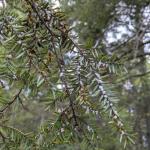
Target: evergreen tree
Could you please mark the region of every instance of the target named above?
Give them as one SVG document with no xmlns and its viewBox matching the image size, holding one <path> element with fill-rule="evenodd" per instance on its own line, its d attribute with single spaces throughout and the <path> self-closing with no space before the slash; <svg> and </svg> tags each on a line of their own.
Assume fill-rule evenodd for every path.
<svg viewBox="0 0 150 150">
<path fill-rule="evenodd" d="M 3 6 L 0 17 L 0 39 L 1 43 L 0 50 L 0 83 L 1 87 L 0 92 L 0 110 L 1 114 L 0 131 L 1 149 L 38 149 L 42 150 L 51 149 L 107 149 L 122 149 L 126 146 L 128 142 L 134 143 L 131 136 L 124 126 L 122 119 L 120 118 L 114 103 L 118 101 L 115 94 L 111 88 L 114 80 L 118 81 L 133 78 L 134 71 L 140 73 L 138 76 L 143 74 L 142 66 L 144 66 L 144 74 L 148 73 L 145 66 L 146 59 L 143 60 L 144 51 L 138 49 L 146 43 L 140 42 L 142 36 L 148 32 L 147 23 L 143 30 L 141 24 L 143 17 L 141 17 L 143 9 L 149 6 L 148 1 L 142 1 L 132 2 L 126 1 L 122 2 L 114 0 L 110 4 L 110 1 L 95 0 L 89 1 L 63 1 L 61 10 L 57 8 L 55 10 L 50 2 L 39 0 L 7 0 L 6 4 L 3 0 Z M 130 21 L 139 26 L 134 26 L 131 36 L 127 34 L 123 35 L 121 40 L 110 43 L 107 41 L 108 33 L 114 30 L 114 36 L 120 23 L 125 26 L 128 24 L 127 20 L 121 18 L 125 11 L 125 16 L 130 17 Z M 33 120 L 40 119 L 41 123 L 37 129 L 33 129 L 32 125 L 28 122 L 26 129 L 19 126 L 22 117 L 27 117 L 30 112 L 33 116 Z M 141 109 L 145 113 L 149 112 L 148 98 L 143 96 L 145 101 L 143 109 L 139 103 L 135 104 L 134 117 L 143 121 L 139 114 L 141 114 Z M 63 8 L 68 11 L 70 15 L 69 21 L 73 22 L 77 26 L 76 31 L 80 38 L 74 38 L 75 34 L 73 29 L 68 25 L 65 13 L 62 13 Z M 137 94 L 141 94 L 142 91 L 137 92 L 141 85 L 128 95 L 132 98 Z M 125 70 L 123 63 L 129 61 L 134 63 L 126 64 L 130 74 L 124 74 Z M 144 134 L 140 134 L 142 121 L 136 129 L 139 132 L 139 141 Z M 124 110 L 121 114 L 126 115 L 125 111 L 130 107 L 125 107 L 121 103 L 119 108 Z M 146 130 L 148 131 L 149 119 L 147 115 L 144 115 L 146 124 Z M 116 145 L 116 141 L 117 133 L 119 133 L 120 141 L 123 142 L 123 146 L 119 146 L 119 137 Z M 140 58 L 141 67 L 131 70 L 130 67 L 134 67 L 138 63 Z M 144 91 L 148 86 L 145 78 L 144 83 Z M 40 113 L 36 114 L 34 109 L 39 109 Z M 116 91 L 126 92 L 116 87 Z M 137 147 L 143 148 L 143 142 L 141 145 L 137 144 Z M 128 120 L 133 119 L 128 116 L 124 116 Z M 119 99 L 126 99 L 121 94 Z M 107 137 L 110 132 L 113 137 Z M 43 109 L 47 110 L 44 116 Z M 149 134 L 147 134 L 146 140 L 148 140 Z M 29 131 L 34 131 L 31 133 L 25 133 Z M 122 87 L 122 84 L 115 84 Z M 71 13 L 67 6 L 71 8 Z M 43 116 L 39 118 L 41 112 Z M 26 126 L 26 122 L 21 124 Z M 17 118 L 21 115 L 21 119 Z M 133 148 L 132 144 L 129 148 Z M 103 144 L 103 139 L 106 140 Z M 42 119 L 48 121 L 41 121 Z"/>
</svg>

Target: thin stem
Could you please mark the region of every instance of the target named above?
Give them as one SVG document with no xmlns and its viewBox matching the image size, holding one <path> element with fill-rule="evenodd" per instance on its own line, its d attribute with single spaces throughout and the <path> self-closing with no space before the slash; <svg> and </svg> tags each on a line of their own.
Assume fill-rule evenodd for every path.
<svg viewBox="0 0 150 150">
<path fill-rule="evenodd" d="M 5 107 L 1 110 L 0 109 L 0 113 L 2 113 L 12 105 L 17 99 L 20 95 L 21 91 L 22 93 L 22 88 L 21 88 L 18 93 L 14 96 L 13 100 L 7 103 Z"/>
</svg>

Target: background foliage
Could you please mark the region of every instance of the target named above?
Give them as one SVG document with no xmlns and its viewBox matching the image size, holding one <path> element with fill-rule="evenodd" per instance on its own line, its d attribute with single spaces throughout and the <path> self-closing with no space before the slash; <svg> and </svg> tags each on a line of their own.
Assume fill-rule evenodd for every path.
<svg viewBox="0 0 150 150">
<path fill-rule="evenodd" d="M 51 149 L 87 149 L 107 150 L 134 149 L 141 150 L 150 149 L 150 145 L 149 92 L 149 36 L 150 6 L 148 1 L 119 1 L 115 0 L 111 1 L 95 0 L 90 1 L 86 0 L 64 0 L 60 1 L 60 8 L 54 8 L 51 2 L 22 0 L 7 0 L 1 9 L 0 22 L 0 37 L 1 43 L 0 50 L 0 110 L 1 114 L 0 129 L 0 139 L 1 149 L 38 149 L 42 150 Z"/>
</svg>

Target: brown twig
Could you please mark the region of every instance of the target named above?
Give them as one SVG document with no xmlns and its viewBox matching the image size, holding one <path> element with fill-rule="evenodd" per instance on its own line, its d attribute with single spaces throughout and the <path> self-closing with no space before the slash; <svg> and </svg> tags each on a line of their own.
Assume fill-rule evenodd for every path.
<svg viewBox="0 0 150 150">
<path fill-rule="evenodd" d="M 21 88 L 18 93 L 14 96 L 13 100 L 7 103 L 5 107 L 1 110 L 0 109 L 0 113 L 2 113 L 12 105 L 17 99 L 22 91 L 22 88 Z"/>
<path fill-rule="evenodd" d="M 75 122 L 75 126 L 78 126 L 77 119 L 74 108 L 74 103 L 69 90 L 66 80 L 64 76 L 61 77 L 61 78 L 63 85 L 64 83 L 65 91 L 68 97 L 70 102 L 70 106 L 72 110 L 73 116 Z M 25 0 L 31 7 L 35 12 L 40 20 L 46 28 L 51 36 L 52 36 L 52 40 L 53 38 L 53 37 L 55 34 L 51 31 L 49 27 L 39 13 L 41 11 L 38 11 L 38 9 L 33 1 Z M 59 67 L 60 72 L 62 73 L 63 72 L 62 63 L 64 67 L 65 63 L 62 56 L 61 59 L 59 59 L 57 54 L 56 49 L 54 52 L 54 53 L 56 57 L 57 63 Z M 55 47 L 53 42 L 52 42 L 54 50 L 55 48 Z"/>
<path fill-rule="evenodd" d="M 6 142 L 4 141 L 8 138 L 6 137 L 5 136 L 1 131 L 0 131 L 0 135 L 2 138 L 3 142 Z"/>
</svg>

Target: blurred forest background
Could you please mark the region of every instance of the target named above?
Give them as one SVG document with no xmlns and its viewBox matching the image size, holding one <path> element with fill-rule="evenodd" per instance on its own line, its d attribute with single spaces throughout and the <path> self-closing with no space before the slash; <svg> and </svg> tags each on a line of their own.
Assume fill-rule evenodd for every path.
<svg viewBox="0 0 150 150">
<path fill-rule="evenodd" d="M 49 148 L 38 148 L 45 150 L 49 149 L 60 150 L 86 150 L 90 149 L 103 150 L 123 150 L 125 144 L 126 150 L 150 150 L 150 4 L 149 0 L 65 0 L 53 1 L 49 0 L 50 5 L 55 9 L 61 11 L 65 14 L 66 28 L 70 26 L 72 31 L 71 34 L 74 40 L 86 49 L 92 50 L 93 49 L 98 49 L 105 55 L 103 56 L 113 57 L 114 61 L 122 62 L 128 72 L 113 71 L 117 68 L 112 67 L 113 72 L 117 72 L 116 75 L 108 73 L 104 80 L 110 83 L 105 85 L 109 92 L 115 93 L 114 102 L 119 114 L 125 125 L 126 130 L 133 135 L 134 145 L 131 138 L 131 143 L 120 143 L 120 138 L 116 130 L 111 126 L 111 122 L 105 113 L 93 117 L 93 114 L 88 113 L 88 121 L 96 128 L 96 134 L 100 137 L 98 142 L 91 138 L 89 143 L 94 143 L 94 147 L 89 146 L 86 141 L 80 139 L 72 144 L 68 143 L 57 144 L 55 147 Z M 57 105 L 51 100 L 52 98 L 53 92 L 47 92 L 55 85 L 55 88 L 62 88 L 60 84 L 56 86 L 56 83 L 60 83 L 56 72 L 57 64 L 53 64 L 53 70 L 46 80 L 43 76 L 39 76 L 33 81 L 34 75 L 29 78 L 28 72 L 29 70 L 19 67 L 18 66 L 26 59 L 23 53 L 19 51 L 19 47 L 15 48 L 15 40 L 5 46 L 8 40 L 3 37 L 3 33 L 1 29 L 0 34 L 0 39 L 2 44 L 0 47 L 0 114 L 1 121 L 0 122 L 0 149 L 11 149 L 18 150 L 35 149 L 33 148 L 25 148 L 25 146 L 14 147 L 6 146 L 10 144 L 9 142 L 5 144 L 5 137 L 8 133 L 2 128 L 5 124 L 19 130 L 19 132 L 30 133 L 37 133 L 36 139 L 38 144 L 43 140 L 50 141 L 51 139 L 47 132 L 45 138 L 42 137 L 42 133 L 45 132 L 44 127 L 50 122 L 56 118 L 57 114 L 53 113 L 54 111 L 59 113 L 62 110 L 49 105 Z M 4 15 L 3 7 L 5 7 L 5 11 L 12 10 L 14 15 L 24 17 L 25 12 L 21 1 L 17 0 L 12 1 L 12 0 L 5 1 L 1 0 L 1 21 L 0 30 L 2 26 Z M 11 74 L 12 72 L 21 76 L 26 81 L 30 80 L 34 82 L 34 84 L 29 83 L 29 88 L 26 87 L 19 92 L 23 92 L 12 106 L 11 103 L 15 94 L 22 85 L 15 76 Z M 64 56 L 64 61 L 69 62 L 75 55 L 67 51 Z M 7 111 L 4 117 L 3 113 L 4 106 L 8 106 Z M 46 81 L 52 80 L 53 84 L 43 85 Z M 59 96 L 63 98 L 63 95 L 57 91 L 55 97 Z M 41 66 L 36 68 L 36 60 L 33 69 L 38 70 Z M 65 107 L 65 102 L 63 102 L 60 107 Z M 44 36 L 45 32 L 43 30 L 40 36 Z M 11 63 L 11 59 L 14 59 L 14 64 Z M 9 16 L 9 13 L 5 13 L 5 16 Z M 15 51 L 14 55 L 9 52 Z M 28 44 L 32 43 L 30 39 Z M 30 71 L 35 75 L 35 72 Z M 81 114 L 86 112 L 81 111 Z M 45 57 L 43 54 L 41 58 Z M 52 55 L 52 62 L 54 59 Z"/>
</svg>

